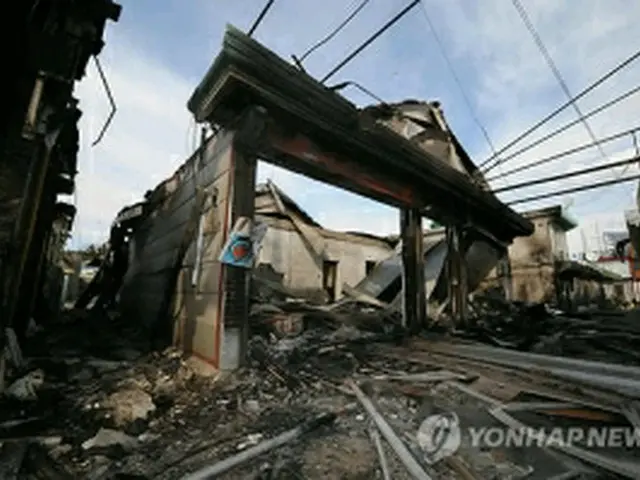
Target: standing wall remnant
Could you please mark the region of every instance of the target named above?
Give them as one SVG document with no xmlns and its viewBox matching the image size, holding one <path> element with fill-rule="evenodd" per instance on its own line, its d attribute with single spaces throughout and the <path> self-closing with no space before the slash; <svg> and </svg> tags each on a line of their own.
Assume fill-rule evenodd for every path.
<svg viewBox="0 0 640 480">
<path fill-rule="evenodd" d="M 156 188 L 149 199 L 150 211 L 132 238 L 131 262 L 121 290 L 122 312 L 164 338 L 170 337 L 177 346 L 202 358 L 217 367 L 224 367 L 220 364 L 224 309 L 224 268 L 217 259 L 229 231 L 233 188 L 233 134 L 222 131 L 210 139 L 169 179 Z M 196 250 L 199 236 L 201 248 L 199 254 Z"/>
</svg>

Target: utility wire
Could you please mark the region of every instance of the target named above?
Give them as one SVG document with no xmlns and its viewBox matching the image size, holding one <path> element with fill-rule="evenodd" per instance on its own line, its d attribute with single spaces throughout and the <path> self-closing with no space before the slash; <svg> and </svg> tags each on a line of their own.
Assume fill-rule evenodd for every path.
<svg viewBox="0 0 640 480">
<path fill-rule="evenodd" d="M 581 118 L 568 123 L 533 142 L 511 154 L 503 158 L 503 163 L 528 151 L 567 130 L 581 122 Z M 629 97 L 639 92 L 640 92 L 640 85 L 618 96 L 606 103 L 584 115 L 585 119 L 589 118 L 606 110 Z M 494 164 L 483 172 L 486 173 L 499 164 Z"/>
<path fill-rule="evenodd" d="M 533 186 L 565 179 L 614 168 L 620 166 L 627 166 L 634 163 L 638 163 L 640 159 L 637 155 L 626 159 L 610 163 L 598 165 L 580 170 L 555 175 L 527 181 L 511 185 L 511 186 L 501 188 L 493 190 L 494 194 L 500 193 L 517 189 L 526 188 Z"/>
<path fill-rule="evenodd" d="M 414 0 L 391 19 L 350 54 L 323 77 L 320 81 L 320 83 L 324 83 L 338 72 L 364 50 L 387 30 L 395 24 L 418 4 L 421 0 Z"/>
<path fill-rule="evenodd" d="M 636 137 L 637 130 L 635 130 L 631 132 L 631 133 L 633 144 L 636 155 L 640 155 L 640 151 L 637 140 L 637 135 Z M 629 166 L 627 166 L 620 172 L 619 176 L 623 176 L 626 172 L 628 170 Z"/>
<path fill-rule="evenodd" d="M 311 47 L 298 58 L 296 62 L 302 64 L 307 57 L 319 48 L 326 44 L 333 38 L 357 16 L 360 12 L 371 0 L 363 0 L 355 9 L 352 13 L 347 16 L 338 26 L 325 37 L 321 40 Z"/>
<path fill-rule="evenodd" d="M 565 103 L 556 109 L 541 120 L 519 135 L 493 155 L 480 164 L 480 167 L 483 167 L 495 159 L 499 155 L 503 153 L 550 121 L 578 100 L 588 94 L 610 78 L 628 66 L 640 57 L 640 50 L 635 53 L 584 89 L 577 95 L 572 98 L 572 100 Z"/>
<path fill-rule="evenodd" d="M 556 65 L 535 27 L 531 21 L 529 16 L 525 8 L 519 0 L 512 0 L 512 3 L 533 39 L 539 50 L 574 109 L 584 126 L 591 139 L 596 145 L 603 159 L 610 160 L 598 142 L 597 138 L 590 125 L 586 120 L 577 102 L 573 97 L 566 82 Z"/>
<path fill-rule="evenodd" d="M 621 183 L 632 181 L 640 179 L 640 174 L 638 175 L 630 176 L 621 178 L 617 178 L 597 183 L 584 185 L 577 187 L 567 189 L 549 193 L 528 197 L 512 201 L 505 203 L 508 205 L 512 205 L 529 202 L 550 198 L 557 196 L 585 191 Z"/>
<path fill-rule="evenodd" d="M 456 71 L 450 58 L 447 53 L 443 43 L 430 17 L 426 6 L 422 0 L 421 3 L 421 10 L 424 17 L 434 38 L 442 56 L 455 82 L 474 121 L 482 133 L 493 155 L 497 153 L 494 145 L 490 138 L 488 132 L 477 115 L 474 108 Z"/>
<path fill-rule="evenodd" d="M 267 2 L 249 30 L 247 34 L 250 38 L 251 37 L 262 21 L 269 10 L 272 6 L 275 0 L 268 0 Z"/>
<path fill-rule="evenodd" d="M 591 142 L 545 157 L 544 157 L 536 161 L 507 171 L 493 177 L 486 178 L 488 182 L 493 181 L 527 170 L 531 169 L 550 162 L 596 146 L 596 142 Z M 601 144 L 607 143 L 634 133 L 636 131 L 640 130 L 640 125 L 631 129 L 608 136 L 609 137 L 600 138 L 598 142 Z"/>
</svg>

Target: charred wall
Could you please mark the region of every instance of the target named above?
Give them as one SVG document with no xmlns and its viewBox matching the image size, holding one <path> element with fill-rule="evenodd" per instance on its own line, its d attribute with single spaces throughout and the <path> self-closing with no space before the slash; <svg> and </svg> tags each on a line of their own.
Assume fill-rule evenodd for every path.
<svg viewBox="0 0 640 480">
<path fill-rule="evenodd" d="M 173 336 L 173 341 L 184 349 L 212 361 L 219 355 L 217 339 L 220 334 L 223 304 L 221 296 L 223 276 L 221 265 L 217 260 L 228 230 L 231 188 L 230 183 L 232 160 L 232 134 L 222 132 L 207 141 L 206 145 L 192 156 L 173 177 L 159 186 L 149 197 L 149 212 L 134 234 L 131 245 L 131 261 L 121 292 L 121 305 L 123 313 L 164 338 Z M 197 258 L 197 242 L 201 225 L 202 241 L 201 256 Z M 192 281 L 197 263 L 199 272 L 194 285 Z M 165 302 L 168 297 L 173 299 L 170 306 Z"/>
<path fill-rule="evenodd" d="M 81 114 L 73 95 L 74 84 L 84 76 L 87 63 L 91 56 L 99 54 L 103 46 L 102 36 L 108 20 L 118 21 L 121 7 L 110 0 L 25 0 L 12 3 L 12 8 L 3 11 L 4 31 L 14 38 L 4 43 L 10 46 L 4 59 L 6 83 L 0 93 L 3 100 L 0 129 L 0 348 L 3 342 L 2 333 L 6 324 L 13 326 L 20 336 L 37 303 L 42 298 L 46 267 L 49 260 L 48 249 L 59 247 L 60 243 L 50 241 L 55 234 L 53 224 L 58 213 L 57 194 L 73 192 L 78 147 L 78 120 Z M 62 209 L 69 213 L 72 206 L 66 205 Z M 71 221 L 75 210 L 68 217 Z"/>
</svg>

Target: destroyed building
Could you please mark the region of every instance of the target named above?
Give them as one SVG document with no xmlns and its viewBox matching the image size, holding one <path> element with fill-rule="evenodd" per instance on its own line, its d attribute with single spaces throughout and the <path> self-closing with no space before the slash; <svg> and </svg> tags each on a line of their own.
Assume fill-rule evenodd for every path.
<svg viewBox="0 0 640 480">
<path fill-rule="evenodd" d="M 577 227 L 577 223 L 566 214 L 560 205 L 546 208 L 523 212 L 523 216 L 531 220 L 534 226 L 534 232 L 531 236 L 516 238 L 508 250 L 508 263 L 499 263 L 482 282 L 483 288 L 496 287 L 504 288 L 510 299 L 517 301 L 539 303 L 549 303 L 569 309 L 612 302 L 620 305 L 633 300 L 633 285 L 630 276 L 620 274 L 619 269 L 606 268 L 601 264 L 584 260 L 573 260 L 569 258 L 566 233 Z"/>
<path fill-rule="evenodd" d="M 514 237 L 531 233 L 532 225 L 479 185 L 477 170 L 446 125 L 437 103 L 409 102 L 404 106 L 377 106 L 361 110 L 237 30 L 229 26 L 221 52 L 188 103 L 197 121 L 210 124 L 214 132 L 176 173 L 149 193 L 142 217 L 130 237 L 128 266 L 119 298 L 124 313 L 146 325 L 153 334 L 168 340 L 222 368 L 233 368 L 243 362 L 248 324 L 250 270 L 220 263 L 221 250 L 235 226 L 243 217 L 252 220 L 262 207 L 255 200 L 255 169 L 258 158 L 401 209 L 399 254 L 403 289 L 398 290 L 406 326 L 417 330 L 426 324 L 426 300 L 423 261 L 422 216 L 428 216 L 448 226 L 446 236 L 448 277 L 463 279 L 443 285 L 454 317 L 463 319 L 468 289 L 466 255 L 479 242 L 490 247 L 496 260 L 501 257 Z M 347 278 L 336 265 L 330 247 L 332 240 L 320 242 L 307 224 L 289 219 L 294 230 L 303 231 L 322 269 L 314 268 L 316 285 L 329 288 L 337 298 L 342 283 L 354 282 L 387 248 L 382 241 L 367 239 L 372 250 L 357 259 L 356 276 Z M 400 118 L 408 128 L 397 134 L 398 122 L 392 119 Z M 266 255 L 273 255 L 267 239 Z M 287 208 L 278 201 L 273 208 Z"/>
<path fill-rule="evenodd" d="M 353 286 L 362 280 L 379 262 L 388 258 L 393 250 L 394 242 L 368 234 L 337 232 L 323 228 L 296 203 L 276 186 L 270 182 L 256 187 L 255 219 L 267 227 L 256 262 L 256 268 L 269 268 L 281 279 L 283 286 L 293 293 L 306 297 L 319 297 L 332 301 L 342 297 L 343 284 Z"/>
<path fill-rule="evenodd" d="M 508 264 L 500 264 L 488 274 L 484 282 L 485 287 L 499 285 L 506 288 L 509 297 L 515 300 L 529 302 L 556 302 L 558 297 L 556 289 L 557 283 L 556 277 L 563 262 L 569 261 L 566 233 L 576 227 L 576 223 L 565 214 L 561 206 L 555 206 L 541 209 L 521 213 L 534 224 L 534 232 L 531 236 L 515 238 L 513 244 L 508 247 Z"/>
<path fill-rule="evenodd" d="M 569 259 L 566 233 L 576 227 L 576 223 L 566 215 L 561 206 L 555 206 L 526 212 L 522 214 L 534 224 L 534 231 L 532 235 L 515 239 L 513 243 L 509 248 L 509 257 L 511 272 L 513 298 L 522 301 L 537 302 L 556 301 L 556 277 L 557 271 L 561 264 Z"/>
<path fill-rule="evenodd" d="M 483 189 L 483 179 L 467 165 L 445 123 L 415 122 L 401 106 L 394 113 L 424 129 L 397 134 L 382 117 L 372 118 L 240 32 L 230 28 L 221 54 L 189 105 L 199 121 L 211 123 L 215 131 L 177 172 L 146 195 L 146 201 L 121 209 L 111 229 L 108 250 L 96 276 L 107 301 L 120 289 L 120 316 L 105 301 L 107 311 L 89 312 L 78 309 L 45 326 L 27 345 L 25 367 L 16 367 L 0 408 L 0 478 L 176 479 L 233 478 L 281 478 L 560 479 L 639 478 L 638 452 L 622 440 L 638 445 L 640 369 L 619 363 L 640 363 L 640 358 L 630 345 L 639 335 L 637 318 L 622 314 L 570 316 L 539 305 L 514 304 L 499 298 L 473 299 L 474 323 L 464 325 L 467 294 L 494 264 L 505 260 L 512 239 L 533 233 L 531 222 L 512 211 Z M 356 262 L 370 274 L 354 288 L 344 288 L 349 301 L 315 305 L 286 291 L 286 299 L 259 306 L 273 318 L 286 311 L 310 326 L 294 338 L 248 330 L 251 281 L 261 263 L 279 264 L 270 244 L 305 239 L 323 261 L 334 261 L 333 242 L 363 243 L 364 235 L 330 233 L 320 228 L 273 185 L 254 187 L 256 159 L 264 159 L 393 205 L 400 210 L 401 239 L 392 252 L 377 238 Z M 231 239 L 247 232 L 255 247 L 261 244 L 257 267 L 225 259 Z M 447 309 L 454 321 L 446 336 L 407 337 L 421 326 L 434 307 Z M 555 434 L 578 424 L 613 434 L 611 447 L 593 449 L 588 438 Z M 504 445 L 483 434 L 483 444 L 472 443 L 469 425 L 485 432 L 515 432 L 513 445 Z M 169 335 L 181 349 L 149 349 L 148 334 Z M 444 453 L 432 443 L 444 426 L 454 437 Z M 427 213 L 447 228 L 423 234 L 421 219 Z M 423 103 L 424 112 L 437 120 L 434 103 Z M 374 266 L 365 262 L 383 252 L 389 256 Z M 54 237 L 62 238 L 68 222 L 61 222 Z M 617 358 L 619 364 L 583 360 Z M 376 328 L 391 318 L 392 328 Z"/>
</svg>

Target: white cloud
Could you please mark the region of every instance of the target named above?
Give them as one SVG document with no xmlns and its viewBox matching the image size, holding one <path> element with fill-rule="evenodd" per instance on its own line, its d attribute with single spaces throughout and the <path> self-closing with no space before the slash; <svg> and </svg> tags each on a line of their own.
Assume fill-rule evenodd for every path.
<svg viewBox="0 0 640 480">
<path fill-rule="evenodd" d="M 109 41 L 100 58 L 117 105 L 117 112 L 101 143 L 91 147 L 110 111 L 108 100 L 94 65 L 89 65 L 87 78 L 80 83 L 77 94 L 81 101 L 80 106 L 84 113 L 80 123 L 81 139 L 77 187 L 78 215 L 74 237 L 74 244 L 103 241 L 114 216 L 123 206 L 141 199 L 145 191 L 152 188 L 175 171 L 193 149 L 193 128 L 185 104 L 192 87 L 190 83 L 160 64 L 156 60 L 129 43 L 123 37 L 114 35 Z"/>
<path fill-rule="evenodd" d="M 430 2 L 439 19 L 456 63 L 470 61 L 479 81 L 468 83 L 482 117 L 488 125 L 495 144 L 500 147 L 567 100 L 552 73 L 510 2 L 496 0 L 483 2 L 482 8 L 470 9 L 467 2 L 456 0 L 449 2 Z M 586 0 L 577 8 L 568 2 L 536 1 L 523 2 L 531 19 L 574 95 L 640 48 L 640 38 L 634 20 L 640 13 L 640 4 L 618 1 Z M 526 204 L 519 208 L 534 208 L 555 203 L 573 202 L 572 210 L 583 225 L 602 224 L 605 219 L 618 226 L 623 225 L 623 211 L 634 205 L 637 182 Z M 640 125 L 637 119 L 640 98 L 640 93 L 587 121 L 598 138 Z M 605 162 L 596 148 L 507 177 L 507 181 L 495 181 L 496 187 L 570 171 Z M 541 158 L 591 141 L 583 124 L 578 125 L 504 164 L 503 170 L 510 170 Z M 622 93 L 636 86 L 640 70 L 640 61 L 636 63 L 579 101 L 581 110 L 586 113 Z M 500 196 L 506 201 L 616 178 L 623 172 L 621 167 L 614 172 L 607 171 L 520 190 Z M 514 152 L 577 117 L 572 108 L 568 110 L 505 153 Z M 633 156 L 632 141 L 629 137 L 602 146 L 610 161 Z M 478 160 L 488 155 L 486 151 L 475 151 Z M 626 175 L 637 173 L 637 168 L 626 169 Z M 489 175 L 494 176 L 502 169 L 496 167 Z M 575 249 L 581 249 L 580 242 L 572 242 Z"/>
<path fill-rule="evenodd" d="M 99 222 L 106 227 L 118 209 L 172 173 L 195 147 L 185 103 L 219 46 L 225 22 L 247 28 L 263 6 L 263 1 L 241 2 L 225 1 L 222 7 L 204 2 L 189 15 L 181 11 L 186 23 L 164 33 L 164 44 L 142 46 L 118 24 L 111 26 L 102 60 L 119 107 L 116 117 L 102 144 L 92 150 L 89 146 L 109 111 L 106 97 L 93 70 L 80 89 L 83 138 L 80 161 L 78 229 L 81 237 L 89 231 L 100 231 Z M 486 0 L 480 5 L 466 0 L 426 1 L 427 9 L 477 111 L 498 148 L 567 100 L 509 1 Z M 441 99 L 450 124 L 477 162 L 487 157 L 488 149 L 449 73 L 422 14 L 417 9 L 379 39 L 331 81 L 356 80 L 389 101 L 407 98 Z M 568 2 L 529 0 L 523 4 L 574 94 L 640 47 L 640 34 L 634 21 L 640 14 L 640 4 L 623 0 L 584 0 L 578 8 Z M 274 167 L 260 165 L 259 180 L 270 177 L 322 223 L 331 228 L 386 233 L 397 230 L 398 212 Z M 341 21 L 353 7 L 340 0 L 325 0 L 323 7 L 296 0 L 278 0 L 257 31 L 256 37 L 285 58 L 301 53 Z M 407 3 L 400 0 L 374 0 L 348 28 L 310 58 L 304 65 L 316 76 L 322 75 Z M 621 223 L 623 211 L 634 203 L 635 183 L 572 196 L 574 216 L 587 225 L 594 218 L 608 218 Z M 588 121 L 598 137 L 634 126 L 640 106 L 640 94 Z M 504 165 L 505 171 L 590 140 L 581 124 Z M 640 61 L 579 102 L 584 113 L 635 85 L 640 75 Z M 508 178 L 509 183 L 569 171 L 602 161 L 595 149 Z M 613 177 L 611 171 L 502 195 L 507 200 Z M 189 28 L 189 41 L 182 42 L 184 57 L 193 58 L 193 69 L 184 71 L 166 65 L 185 64 L 184 58 L 165 65 L 167 44 L 182 41 L 185 28 Z M 569 108 L 557 119 L 516 146 L 511 152 L 576 117 Z M 624 139 L 604 147 L 611 160 L 630 154 L 631 139 Z M 530 209 L 565 202 L 569 199 L 560 197 L 522 206 Z M 374 102 L 353 90 L 343 92 L 357 103 Z M 636 173 L 633 166 L 626 174 Z"/>
</svg>

